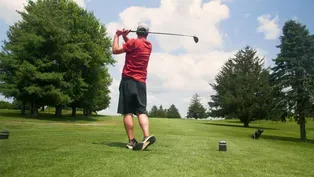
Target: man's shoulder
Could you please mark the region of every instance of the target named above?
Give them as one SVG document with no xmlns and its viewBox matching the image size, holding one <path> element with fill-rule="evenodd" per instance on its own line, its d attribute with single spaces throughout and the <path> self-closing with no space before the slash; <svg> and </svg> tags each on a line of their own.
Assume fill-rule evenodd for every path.
<svg viewBox="0 0 314 177">
<path fill-rule="evenodd" d="M 136 44 L 143 44 L 144 42 L 144 46 L 150 48 L 152 48 L 152 44 L 149 40 L 145 39 L 146 40 L 136 38 L 135 41 Z"/>
</svg>

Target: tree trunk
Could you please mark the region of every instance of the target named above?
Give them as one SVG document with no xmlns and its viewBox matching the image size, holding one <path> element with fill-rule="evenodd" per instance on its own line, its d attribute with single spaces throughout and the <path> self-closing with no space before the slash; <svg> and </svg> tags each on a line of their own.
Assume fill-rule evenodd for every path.
<svg viewBox="0 0 314 177">
<path fill-rule="evenodd" d="M 62 106 L 61 105 L 57 105 L 56 107 L 55 116 L 60 117 L 62 117 Z"/>
<path fill-rule="evenodd" d="M 83 115 L 86 116 L 86 108 L 84 106 L 83 111 Z"/>
<path fill-rule="evenodd" d="M 305 117 L 304 116 L 300 116 L 299 120 L 300 128 L 300 136 L 301 140 L 306 140 L 307 139 L 306 136 L 306 132 L 305 121 Z"/>
<path fill-rule="evenodd" d="M 305 116 L 304 111 L 305 109 L 304 102 L 303 102 L 300 100 L 298 100 L 297 105 L 297 115 L 298 123 L 300 126 L 300 139 L 304 141 L 306 140 L 306 136 L 305 121 Z"/>
<path fill-rule="evenodd" d="M 32 117 L 36 117 L 38 115 L 38 111 L 35 99 L 32 104 L 32 106 L 31 113 Z"/>
<path fill-rule="evenodd" d="M 76 117 L 76 106 L 74 104 L 72 107 L 72 116 L 75 117 Z"/>
<path fill-rule="evenodd" d="M 245 125 L 242 126 L 246 127 L 249 127 L 249 120 L 250 120 L 248 116 L 243 116 L 239 117 L 240 121 Z"/>
<path fill-rule="evenodd" d="M 24 103 L 23 101 L 21 111 L 21 115 L 26 115 L 25 111 L 26 107 L 25 101 Z"/>
<path fill-rule="evenodd" d="M 44 112 L 45 111 L 45 107 L 44 109 L 45 105 L 44 107 L 43 105 L 41 111 Z"/>
<path fill-rule="evenodd" d="M 83 114 L 84 116 L 88 116 L 91 115 L 92 112 L 93 111 L 88 108 L 83 108 Z"/>
</svg>

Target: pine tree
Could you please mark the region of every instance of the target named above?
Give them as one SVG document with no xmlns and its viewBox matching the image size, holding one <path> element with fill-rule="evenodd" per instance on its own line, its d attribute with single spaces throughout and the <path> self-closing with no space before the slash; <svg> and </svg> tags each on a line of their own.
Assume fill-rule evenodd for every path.
<svg viewBox="0 0 314 177">
<path fill-rule="evenodd" d="M 170 109 L 167 109 L 167 118 L 181 118 L 181 116 L 178 110 L 174 104 L 170 104 L 172 105 L 168 108 Z"/>
<path fill-rule="evenodd" d="M 166 118 L 166 110 L 162 108 L 164 107 L 161 105 L 160 104 L 157 114 L 158 112 L 158 116 L 156 117 L 162 118 Z"/>
<path fill-rule="evenodd" d="M 248 127 L 250 122 L 256 120 L 265 118 L 269 116 L 268 111 L 269 110 L 268 106 L 271 101 L 270 96 L 271 88 L 269 82 L 269 72 L 263 68 L 263 58 L 256 57 L 256 51 L 247 45 L 245 48 L 238 51 L 234 58 L 229 59 L 222 68 L 221 72 L 215 77 L 216 83 L 210 84 L 217 94 L 211 96 L 212 100 L 209 104 L 211 109 L 210 116 L 215 117 L 235 118 L 239 118 L 246 128 Z"/>
<path fill-rule="evenodd" d="M 193 118 L 198 119 L 207 118 L 206 110 L 202 104 L 201 104 L 199 96 L 197 93 L 195 93 L 188 108 L 187 117 L 188 118 Z"/>
<path fill-rule="evenodd" d="M 152 117 L 158 117 L 158 109 L 156 105 L 152 105 L 154 106 L 152 107 L 150 113 L 149 111 L 149 116 Z"/>
<path fill-rule="evenodd" d="M 300 140 L 306 140 L 305 116 L 310 115 L 311 107 L 313 107 L 313 100 L 312 100 L 314 93 L 314 39 L 313 35 L 310 35 L 308 29 L 307 31 L 306 26 L 292 20 L 288 20 L 285 24 L 282 30 L 283 34 L 280 38 L 281 44 L 277 47 L 281 50 L 276 59 L 274 59 L 275 65 L 272 69 L 273 70 L 272 77 L 272 82 L 275 86 L 279 88 L 280 94 L 284 94 L 291 106 L 294 111 L 294 115 L 295 119 L 300 126 Z M 279 97 L 279 100 L 283 101 L 283 97 Z"/>
</svg>

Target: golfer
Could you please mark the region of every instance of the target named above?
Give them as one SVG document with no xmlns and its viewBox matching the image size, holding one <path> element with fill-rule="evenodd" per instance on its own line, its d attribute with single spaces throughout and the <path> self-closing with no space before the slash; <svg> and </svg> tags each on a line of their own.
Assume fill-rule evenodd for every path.
<svg viewBox="0 0 314 177">
<path fill-rule="evenodd" d="M 149 29 L 147 25 L 142 23 L 138 25 L 137 30 L 137 38 L 129 39 L 127 36 L 130 30 L 117 30 L 113 40 L 112 53 L 115 54 L 119 54 L 126 53 L 125 62 L 122 73 L 122 76 L 119 88 L 119 100 L 117 112 L 124 115 L 124 126 L 128 137 L 129 143 L 125 146 L 130 149 L 137 150 L 143 150 L 145 149 L 156 141 L 155 137 L 152 135 L 150 135 L 149 128 L 149 121 L 147 116 L 147 112 L 146 108 L 147 104 L 147 92 L 146 87 L 147 69 L 152 49 L 152 44 L 147 39 Z M 134 125 L 133 120 L 133 115 L 136 115 L 138 118 L 140 126 L 143 132 L 144 136 L 141 143 L 138 143 L 133 134 L 133 129 Z M 122 46 L 119 46 L 119 37 L 122 35 L 125 42 Z"/>
</svg>

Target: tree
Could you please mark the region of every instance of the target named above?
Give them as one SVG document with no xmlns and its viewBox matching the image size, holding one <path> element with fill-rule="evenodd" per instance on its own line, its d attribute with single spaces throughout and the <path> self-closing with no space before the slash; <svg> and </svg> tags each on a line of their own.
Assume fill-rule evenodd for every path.
<svg viewBox="0 0 314 177">
<path fill-rule="evenodd" d="M 109 37 L 106 37 L 106 29 L 93 15 L 70 0 L 39 0 L 34 3 L 31 0 L 25 8 L 25 12 L 19 12 L 23 19 L 11 26 L 8 32 L 8 41 L 4 41 L 3 50 L 0 55 L 0 92 L 7 97 L 12 97 L 16 100 L 20 101 L 24 105 L 31 104 L 31 114 L 35 117 L 38 113 L 38 108 L 47 105 L 56 107 L 56 115 L 60 117 L 62 113 L 62 108 L 71 105 L 73 110 L 80 106 L 85 106 L 88 111 L 106 108 L 109 104 L 109 91 L 108 87 L 111 83 L 111 79 L 106 66 L 115 62 L 112 58 L 110 50 L 111 42 Z M 104 99 L 102 103 L 99 99 Z"/>
<path fill-rule="evenodd" d="M 238 51 L 234 58 L 229 59 L 224 65 L 219 73 L 215 78 L 216 83 L 210 84 L 217 94 L 211 96 L 212 100 L 209 104 L 211 110 L 209 115 L 215 117 L 239 118 L 246 128 L 248 127 L 250 122 L 256 120 L 266 118 L 268 116 L 268 106 L 271 101 L 270 96 L 271 88 L 269 82 L 269 72 L 265 69 L 263 69 L 263 58 L 256 57 L 256 51 L 247 45 L 245 48 Z"/>
<path fill-rule="evenodd" d="M 0 100 L 0 109 L 13 109 L 13 105 L 10 103 L 6 101 Z"/>
<path fill-rule="evenodd" d="M 156 105 L 152 105 L 154 106 L 152 107 L 150 113 L 149 111 L 149 116 L 152 117 L 158 117 L 158 109 Z"/>
<path fill-rule="evenodd" d="M 270 82 L 271 86 L 271 90 L 268 105 L 267 111 L 268 109 L 268 115 L 269 115 L 267 119 L 275 121 L 279 121 L 280 119 L 283 123 L 284 122 L 286 121 L 286 117 L 291 115 L 292 111 L 291 105 L 291 101 L 288 100 L 286 96 L 287 94 L 283 92 L 282 93 L 278 87 L 278 86 L 272 84 L 272 82 Z"/>
<path fill-rule="evenodd" d="M 109 87 L 112 81 L 112 80 L 109 75 L 107 69 L 94 67 L 90 69 L 93 74 L 91 74 L 92 78 L 86 79 L 88 84 L 88 89 L 84 93 L 81 99 L 84 115 L 89 115 L 93 112 L 99 111 L 105 109 L 109 106 L 110 102 L 109 92 L 110 93 Z M 72 109 L 73 111 L 73 106 Z"/>
<path fill-rule="evenodd" d="M 207 117 L 206 110 L 203 106 L 200 101 L 199 95 L 197 93 L 193 95 L 191 102 L 188 108 L 187 117 L 187 118 L 191 118 L 200 119 L 205 118 Z"/>
<path fill-rule="evenodd" d="M 167 112 L 165 109 L 164 110 L 162 105 L 160 105 L 158 110 L 157 113 L 157 117 L 162 118 L 166 118 L 166 114 Z"/>
<path fill-rule="evenodd" d="M 307 31 L 306 26 L 292 20 L 288 20 L 285 24 L 282 30 L 283 34 L 280 38 L 281 44 L 277 46 L 281 50 L 275 59 L 274 58 L 275 65 L 272 69 L 273 73 L 272 72 L 271 79 L 272 83 L 278 87 L 280 93 L 285 95 L 285 98 L 292 104 L 290 104 L 294 112 L 295 119 L 300 126 L 300 140 L 306 140 L 305 116 L 310 115 L 311 107 L 313 107 L 313 100 L 312 100 L 314 93 L 314 39 L 313 35 L 310 35 L 308 29 Z M 280 100 L 284 100 L 280 96 Z"/>
<path fill-rule="evenodd" d="M 174 104 L 170 104 L 172 105 L 168 108 L 170 109 L 167 109 L 167 118 L 181 118 L 181 116 L 178 110 Z"/>
</svg>

